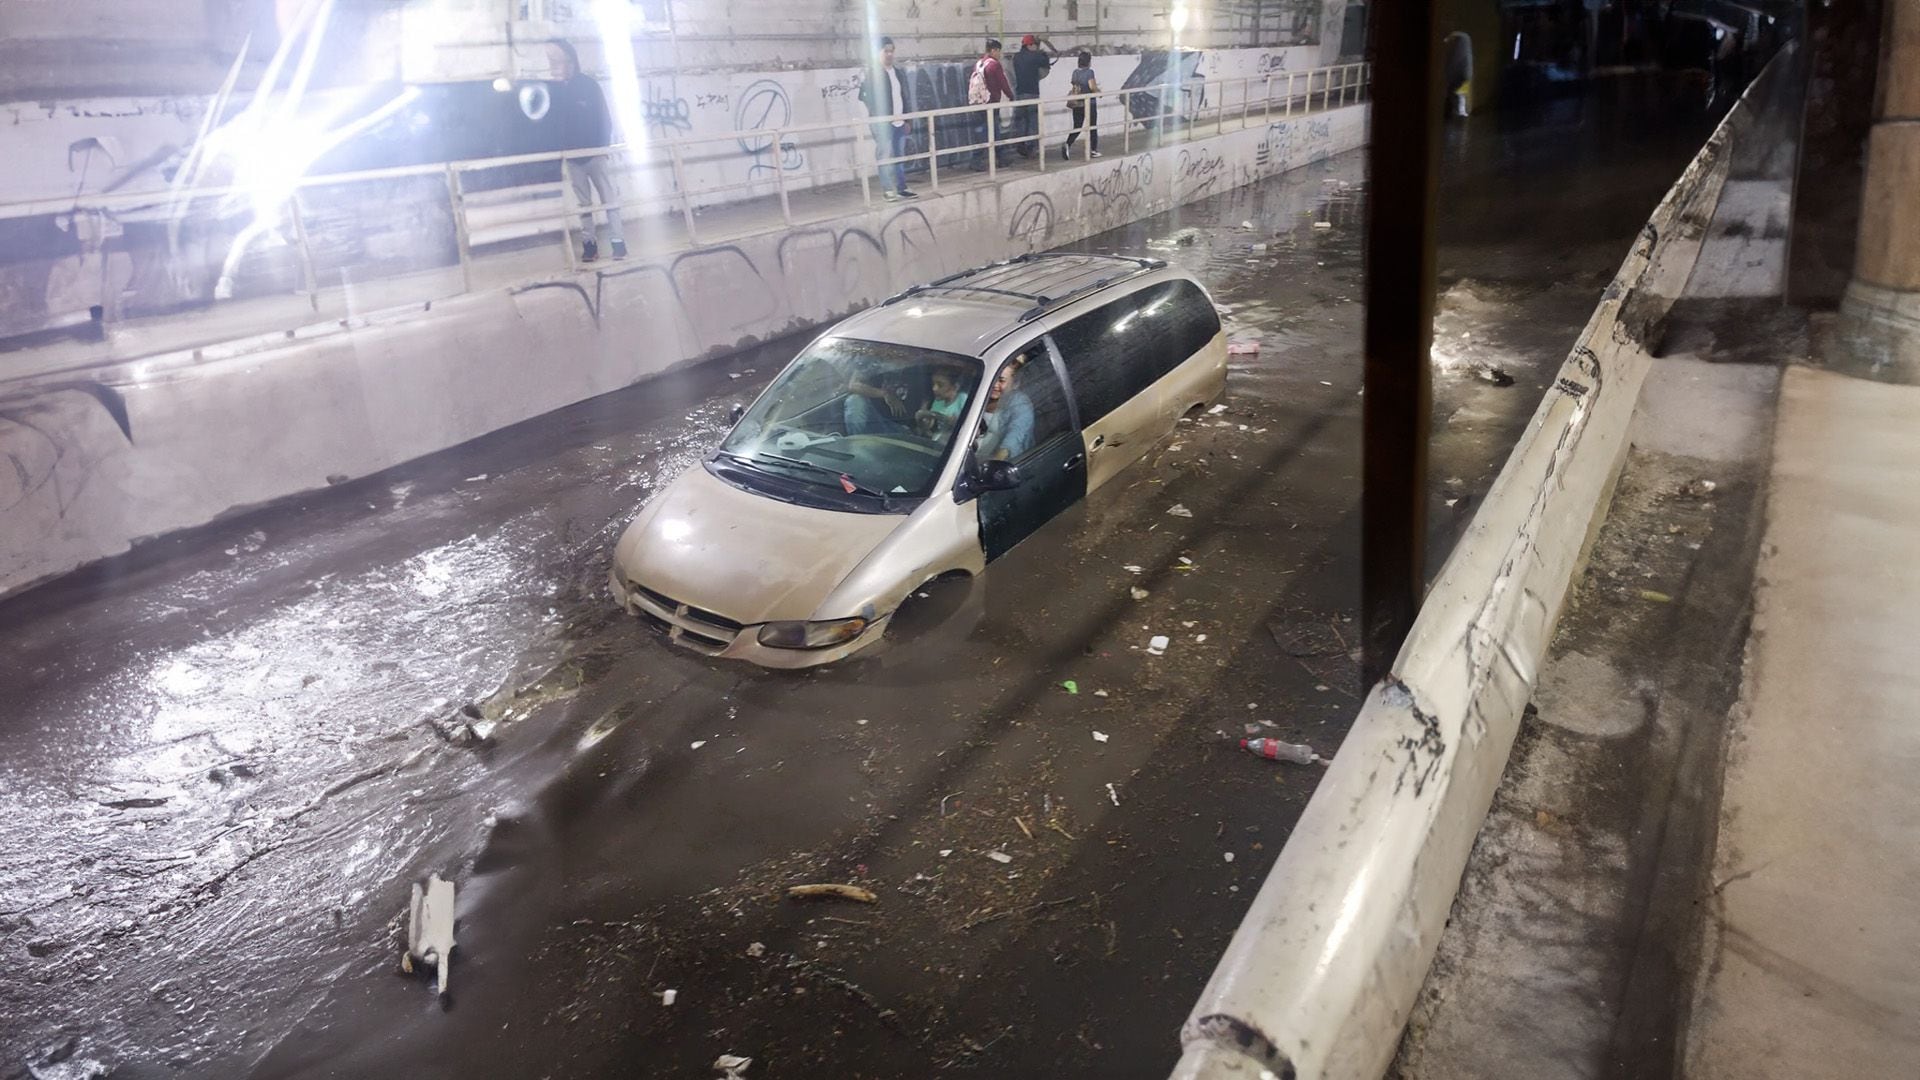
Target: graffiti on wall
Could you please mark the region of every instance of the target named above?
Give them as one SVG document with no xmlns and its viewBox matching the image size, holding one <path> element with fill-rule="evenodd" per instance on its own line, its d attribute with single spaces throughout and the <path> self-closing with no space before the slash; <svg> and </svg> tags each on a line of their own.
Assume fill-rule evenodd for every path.
<svg viewBox="0 0 1920 1080">
<path fill-rule="evenodd" d="M 690 133 L 692 129 L 690 104 L 686 98 L 673 96 L 669 91 L 649 82 L 642 103 L 643 118 L 652 136 L 661 137 Z"/>
<path fill-rule="evenodd" d="M 1024 242 L 1032 249 L 1041 249 L 1049 245 L 1054 233 L 1055 213 L 1052 198 L 1045 191 L 1035 191 L 1028 194 L 1019 201 L 1009 219 L 1007 238 Z"/>
<path fill-rule="evenodd" d="M 1096 215 L 1098 220 L 1108 222 L 1131 220 L 1150 202 L 1154 170 L 1153 154 L 1142 154 L 1130 160 L 1097 171 L 1097 179 L 1083 183 L 1081 191 L 1081 212 Z"/>
<path fill-rule="evenodd" d="M 791 138 L 780 135 L 779 130 L 793 123 L 793 104 L 785 86 L 774 79 L 758 79 L 739 95 L 735 110 L 734 127 L 741 135 L 738 141 L 741 151 L 752 160 L 748 170 L 749 179 L 778 171 L 798 171 L 806 166 L 805 154 Z"/>
<path fill-rule="evenodd" d="M 1227 165 L 1224 155 L 1216 151 L 1183 147 L 1178 154 L 1177 181 L 1183 194 L 1190 196 L 1213 192 L 1227 173 Z"/>
</svg>

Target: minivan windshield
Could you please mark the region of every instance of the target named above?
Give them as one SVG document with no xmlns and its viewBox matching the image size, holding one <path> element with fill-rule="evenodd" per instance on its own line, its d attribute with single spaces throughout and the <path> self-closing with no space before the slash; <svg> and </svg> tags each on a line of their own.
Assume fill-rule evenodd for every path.
<svg viewBox="0 0 1920 1080">
<path fill-rule="evenodd" d="M 977 392 L 983 365 L 977 359 L 927 349 L 829 336 L 813 343 L 787 367 L 747 412 L 721 448 L 720 456 L 743 469 L 887 503 L 927 497 L 937 479 L 971 400 Z"/>
</svg>

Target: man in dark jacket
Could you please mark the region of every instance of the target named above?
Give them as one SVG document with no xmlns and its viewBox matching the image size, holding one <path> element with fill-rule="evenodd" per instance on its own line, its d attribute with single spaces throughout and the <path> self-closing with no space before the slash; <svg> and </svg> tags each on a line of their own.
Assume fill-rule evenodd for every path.
<svg viewBox="0 0 1920 1080">
<path fill-rule="evenodd" d="M 1021 49 L 1014 58 L 1012 87 L 1015 100 L 1037 102 L 1040 96 L 1040 82 L 1048 73 L 1057 54 L 1050 43 L 1029 34 L 1023 37 Z M 1022 157 L 1033 157 L 1039 145 L 1039 107 L 1036 103 L 1015 106 L 1009 138 L 1028 140 L 1018 145 Z"/>
<path fill-rule="evenodd" d="M 570 42 L 558 40 L 549 43 L 549 61 L 555 78 L 550 87 L 550 113 L 562 127 L 567 148 L 607 147 L 613 142 L 613 125 L 606 98 L 598 82 L 581 70 L 577 53 Z M 604 205 L 611 251 L 616 260 L 627 256 L 618 202 L 619 194 L 607 155 L 601 155 L 566 159 L 564 166 L 579 206 Z M 582 260 L 590 263 L 599 257 L 594 213 L 589 210 L 581 212 Z"/>
<path fill-rule="evenodd" d="M 860 95 L 874 121 L 873 128 L 878 171 L 884 197 L 890 201 L 918 197 L 906 187 L 904 162 L 898 160 L 906 154 L 909 122 L 898 117 L 907 112 L 903 83 L 894 62 L 896 43 L 889 37 L 882 37 L 875 64 L 870 65 L 863 78 Z"/>
</svg>

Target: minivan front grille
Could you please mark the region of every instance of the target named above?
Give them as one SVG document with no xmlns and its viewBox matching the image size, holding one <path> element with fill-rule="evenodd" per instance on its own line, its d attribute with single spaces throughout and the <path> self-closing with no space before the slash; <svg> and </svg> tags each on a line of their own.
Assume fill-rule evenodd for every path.
<svg viewBox="0 0 1920 1080">
<path fill-rule="evenodd" d="M 642 601 L 640 608 L 649 621 L 666 630 L 675 642 L 703 653 L 716 654 L 728 648 L 744 628 L 744 624 L 712 611 L 686 604 L 658 591 L 629 580 L 628 584 L 635 597 Z"/>
</svg>

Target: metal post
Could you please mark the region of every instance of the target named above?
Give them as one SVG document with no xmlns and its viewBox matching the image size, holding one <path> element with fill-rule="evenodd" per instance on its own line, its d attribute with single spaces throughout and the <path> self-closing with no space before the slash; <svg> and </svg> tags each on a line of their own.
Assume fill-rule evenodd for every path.
<svg viewBox="0 0 1920 1080">
<path fill-rule="evenodd" d="M 1373 5 L 1369 7 L 1370 41 L 1387 89 L 1376 96 L 1368 145 L 1367 245 L 1364 350 L 1362 541 L 1363 670 L 1370 683 L 1387 675 L 1419 609 L 1425 586 L 1425 485 L 1430 407 L 1430 362 L 1434 277 L 1434 231 L 1441 109 L 1440 52 L 1433 5 Z"/>
<path fill-rule="evenodd" d="M 1045 112 L 1040 103 L 1040 99 L 1035 99 L 1032 106 L 1035 117 L 1035 149 L 1039 164 L 1039 171 L 1045 173 L 1047 160 L 1045 132 Z"/>
<path fill-rule="evenodd" d="M 856 144 L 863 142 L 869 143 L 872 147 L 871 157 L 874 164 L 872 169 L 860 169 L 859 174 L 859 181 L 862 188 L 862 197 L 863 205 L 871 205 L 872 201 L 871 182 L 872 178 L 871 174 L 878 171 L 879 149 L 878 143 L 872 138 L 870 126 L 864 134 L 857 130 L 855 136 Z M 856 164 L 859 159 L 856 152 Z"/>
<path fill-rule="evenodd" d="M 697 230 L 689 192 L 686 183 L 684 164 L 678 143 L 668 143 L 674 181 L 679 197 L 690 244 L 698 244 Z"/>
<path fill-rule="evenodd" d="M 1122 91 L 1119 96 L 1122 112 L 1123 154 L 1130 154 L 1130 138 L 1132 126 L 1131 103 L 1132 91 Z"/>
<path fill-rule="evenodd" d="M 776 184 L 784 223 L 790 227 L 793 223 L 785 177 L 783 149 L 783 132 L 776 128 L 772 145 L 774 169 L 776 176 Z"/>
<path fill-rule="evenodd" d="M 927 138 L 928 144 L 929 179 L 930 189 L 937 194 L 939 190 L 939 171 L 937 141 L 937 130 L 936 117 L 928 117 L 926 121 L 928 134 Z"/>
<path fill-rule="evenodd" d="M 990 179 L 997 179 L 997 105 L 990 104 L 984 107 L 986 111 L 987 145 L 988 170 Z"/>
<path fill-rule="evenodd" d="M 1272 93 L 1273 76 L 1269 73 L 1266 77 L 1264 110 L 1263 111 L 1263 121 L 1271 123 Z"/>
<path fill-rule="evenodd" d="M 305 285 L 313 312 L 319 312 L 317 273 L 314 266 L 307 233 L 296 192 L 289 196 L 286 204 L 288 213 L 292 220 L 297 243 L 299 247 Z"/>
<path fill-rule="evenodd" d="M 1294 91 L 1295 72 L 1289 71 L 1287 75 L 1286 95 L 1283 115 L 1288 117 L 1292 116 L 1292 110 Z"/>
<path fill-rule="evenodd" d="M 473 287 L 470 242 L 458 172 L 452 163 L 445 166 L 444 175 L 449 195 L 450 209 L 456 236 L 457 249 L 463 284 L 463 292 L 470 292 Z"/>
</svg>

